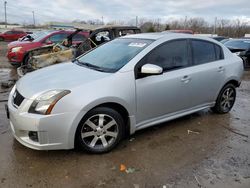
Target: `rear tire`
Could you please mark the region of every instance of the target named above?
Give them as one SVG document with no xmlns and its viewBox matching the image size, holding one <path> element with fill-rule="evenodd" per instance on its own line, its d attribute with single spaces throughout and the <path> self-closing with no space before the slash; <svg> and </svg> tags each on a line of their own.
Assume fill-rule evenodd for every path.
<svg viewBox="0 0 250 188">
<path fill-rule="evenodd" d="M 219 94 L 217 98 L 215 106 L 211 108 L 213 112 L 220 114 L 224 114 L 229 112 L 232 108 L 235 102 L 236 96 L 236 89 L 234 85 L 232 84 L 226 84 L 222 89 Z"/>
<path fill-rule="evenodd" d="M 76 146 L 82 150 L 92 153 L 103 153 L 108 152 L 114 148 L 120 141 L 124 135 L 124 121 L 121 115 L 116 111 L 110 108 L 104 107 L 98 107 L 87 113 L 87 114 L 80 122 L 76 131 L 75 142 L 76 140 Z"/>
<path fill-rule="evenodd" d="M 0 41 L 4 41 L 4 38 L 2 37 L 0 37 Z"/>
</svg>

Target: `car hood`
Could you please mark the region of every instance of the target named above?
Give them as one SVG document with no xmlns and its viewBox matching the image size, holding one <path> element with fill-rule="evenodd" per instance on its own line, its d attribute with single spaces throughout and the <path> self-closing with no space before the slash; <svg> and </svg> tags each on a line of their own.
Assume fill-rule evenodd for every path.
<svg viewBox="0 0 250 188">
<path fill-rule="evenodd" d="M 15 47 L 22 47 L 34 45 L 38 44 L 39 42 L 25 41 L 12 41 L 14 42 L 10 42 L 8 45 L 8 49 Z"/>
<path fill-rule="evenodd" d="M 98 71 L 81 66 L 71 62 L 67 62 L 69 63 L 64 63 L 47 67 L 27 74 L 18 81 L 16 85 L 17 89 L 24 97 L 29 99 L 33 99 L 42 93 L 49 90 L 58 89 L 66 89 L 71 90 L 76 87 L 82 86 L 83 85 L 103 78 L 112 74 Z"/>
</svg>

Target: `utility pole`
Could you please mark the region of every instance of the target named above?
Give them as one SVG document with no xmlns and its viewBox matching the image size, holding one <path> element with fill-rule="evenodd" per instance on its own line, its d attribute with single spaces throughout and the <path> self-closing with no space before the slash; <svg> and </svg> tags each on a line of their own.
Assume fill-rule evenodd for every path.
<svg viewBox="0 0 250 188">
<path fill-rule="evenodd" d="M 35 18 L 34 11 L 32 11 L 33 17 L 33 24 L 35 28 Z"/>
<path fill-rule="evenodd" d="M 4 5 L 5 17 L 5 28 L 7 28 L 7 16 L 6 9 L 7 1 L 4 1 Z"/>
<path fill-rule="evenodd" d="M 102 25 L 104 25 L 104 20 L 102 15 Z"/>
<path fill-rule="evenodd" d="M 158 33 L 160 30 L 160 18 L 157 19 L 157 23 Z"/>
<path fill-rule="evenodd" d="M 136 16 L 136 27 L 138 27 L 138 16 Z"/>
</svg>

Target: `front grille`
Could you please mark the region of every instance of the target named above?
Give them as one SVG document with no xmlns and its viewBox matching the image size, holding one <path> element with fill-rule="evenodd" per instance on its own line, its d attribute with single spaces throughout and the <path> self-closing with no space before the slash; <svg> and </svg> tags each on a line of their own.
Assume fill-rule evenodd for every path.
<svg viewBox="0 0 250 188">
<path fill-rule="evenodd" d="M 16 89 L 13 95 L 13 104 L 16 106 L 20 106 L 24 99 L 24 98 Z"/>
</svg>

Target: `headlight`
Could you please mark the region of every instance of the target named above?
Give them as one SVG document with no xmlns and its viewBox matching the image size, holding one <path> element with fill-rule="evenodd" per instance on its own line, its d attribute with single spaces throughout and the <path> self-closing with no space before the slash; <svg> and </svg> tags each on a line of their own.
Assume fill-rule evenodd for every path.
<svg viewBox="0 0 250 188">
<path fill-rule="evenodd" d="M 21 47 L 15 47 L 11 49 L 11 52 L 17 52 L 21 50 L 23 48 Z"/>
<path fill-rule="evenodd" d="M 44 115 L 50 114 L 52 110 L 55 105 L 61 98 L 70 93 L 70 91 L 68 90 L 52 90 L 47 92 L 46 92 L 41 95 L 35 99 L 35 100 L 31 105 L 29 109 L 29 113 L 43 114 Z"/>
</svg>

